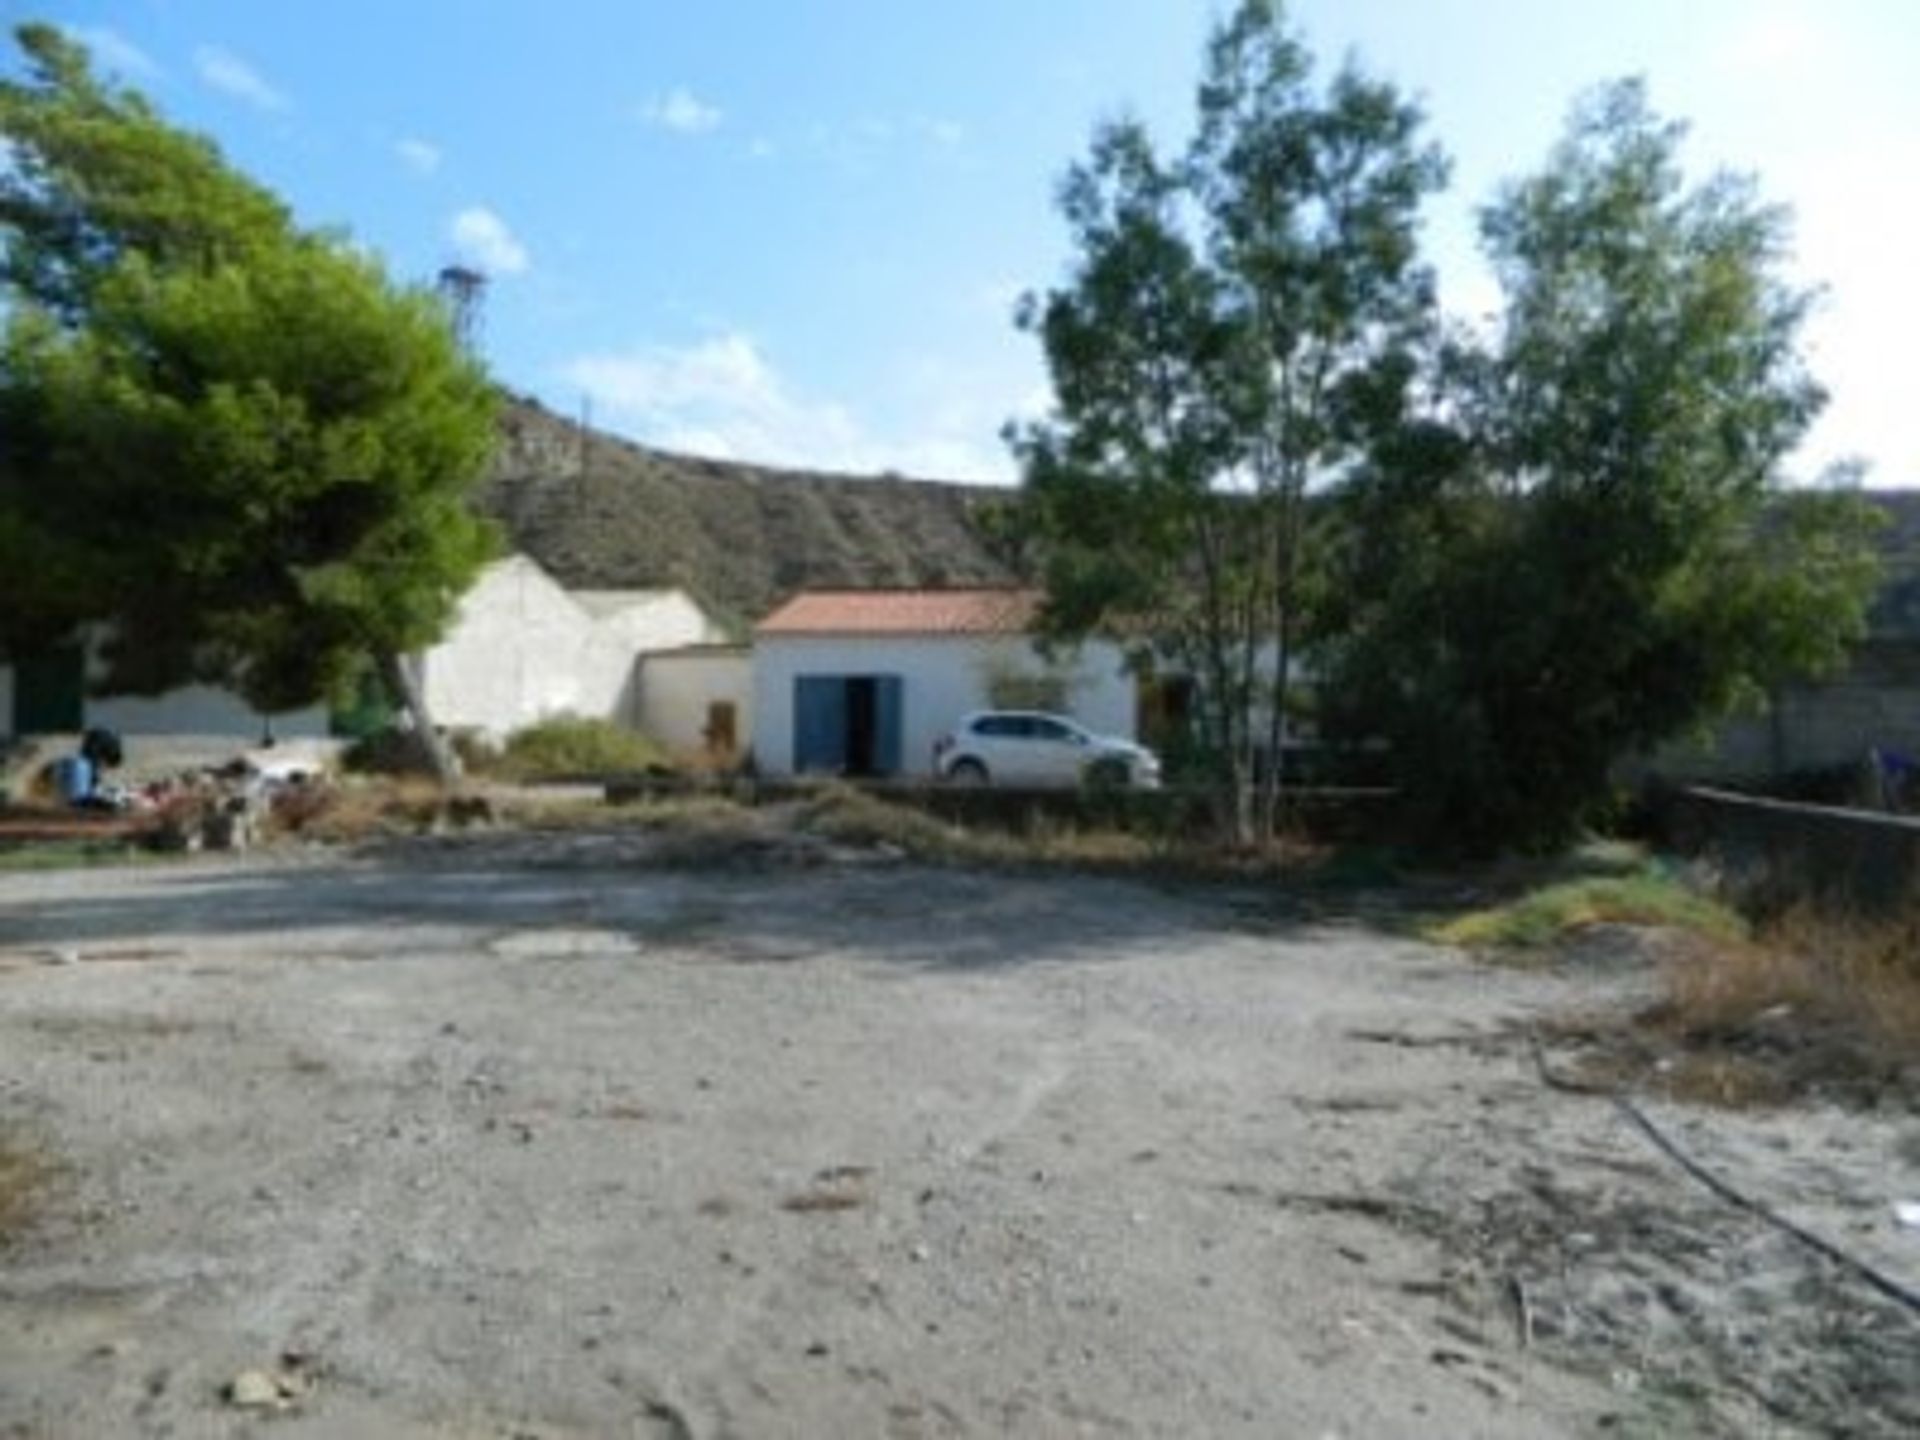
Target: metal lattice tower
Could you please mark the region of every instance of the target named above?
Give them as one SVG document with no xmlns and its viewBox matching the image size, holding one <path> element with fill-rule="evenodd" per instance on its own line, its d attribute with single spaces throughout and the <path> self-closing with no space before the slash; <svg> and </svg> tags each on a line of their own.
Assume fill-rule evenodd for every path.
<svg viewBox="0 0 1920 1440">
<path fill-rule="evenodd" d="M 448 302 L 451 312 L 456 340 L 469 355 L 477 354 L 482 332 L 482 316 L 487 278 L 482 271 L 452 263 L 441 270 L 438 277 L 439 289 Z"/>
</svg>

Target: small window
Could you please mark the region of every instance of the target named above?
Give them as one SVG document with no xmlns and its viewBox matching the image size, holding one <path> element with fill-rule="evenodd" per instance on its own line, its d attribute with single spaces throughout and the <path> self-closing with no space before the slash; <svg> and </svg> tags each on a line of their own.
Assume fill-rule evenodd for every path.
<svg viewBox="0 0 1920 1440">
<path fill-rule="evenodd" d="M 1021 738 L 1029 733 L 1029 722 L 1023 717 L 1004 715 L 992 715 L 982 717 L 974 723 L 973 729 L 975 734 L 992 738 Z"/>
<path fill-rule="evenodd" d="M 1055 743 L 1071 742 L 1076 739 L 1076 733 L 1069 727 L 1056 720 L 1037 718 L 1032 721 L 1034 738 Z"/>
</svg>

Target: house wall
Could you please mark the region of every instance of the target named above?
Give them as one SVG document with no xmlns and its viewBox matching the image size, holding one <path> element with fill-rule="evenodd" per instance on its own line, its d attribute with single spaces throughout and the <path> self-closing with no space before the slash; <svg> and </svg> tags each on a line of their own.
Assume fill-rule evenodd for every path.
<svg viewBox="0 0 1920 1440">
<path fill-rule="evenodd" d="M 670 591 L 647 596 L 594 617 L 579 669 L 581 713 L 603 716 L 642 730 L 647 729 L 640 689 L 640 667 L 635 658 L 720 641 L 726 638 L 703 610 L 684 592 Z"/>
<path fill-rule="evenodd" d="M 580 661 L 592 623 L 563 589 L 532 562 L 516 555 L 488 567 L 463 598 L 445 638 L 422 655 L 419 670 L 427 707 L 439 726 L 478 730 L 494 740 L 548 715 L 581 710 Z"/>
<path fill-rule="evenodd" d="M 1648 769 L 1669 777 L 1708 780 L 1762 780 L 1799 771 L 1824 769 L 1863 762 L 1871 748 L 1920 757 L 1920 642 L 1878 640 L 1860 646 L 1846 670 L 1827 681 L 1786 687 L 1762 713 L 1732 716 L 1705 741 L 1682 741 L 1665 747 L 1636 772 Z"/>
<path fill-rule="evenodd" d="M 709 706 L 718 701 L 735 705 L 737 748 L 741 755 L 752 749 L 754 725 L 754 680 L 752 655 L 744 648 L 722 650 L 671 652 L 643 655 L 638 663 L 639 729 L 671 753 L 694 756 L 705 755 Z"/>
<path fill-rule="evenodd" d="M 330 715 L 324 704 L 264 717 L 234 693 L 221 688 L 199 684 L 180 687 L 156 696 L 104 696 L 87 694 L 82 701 L 82 728 L 105 727 L 127 736 L 231 736 L 259 740 L 269 722 L 277 738 L 323 738 L 330 734 Z M 0 734 L 11 732 L 14 716 L 14 676 L 12 666 L 0 666 Z M 96 682 L 106 674 L 96 636 L 88 661 L 88 682 Z"/>
<path fill-rule="evenodd" d="M 420 667 L 427 703 L 438 725 L 477 731 L 496 741 L 516 730 L 561 712 L 637 726 L 641 720 L 635 681 L 637 656 L 712 639 L 713 623 L 690 597 L 676 591 L 636 596 L 629 604 L 601 602 L 596 615 L 529 559 L 516 555 L 489 566 L 462 600 L 446 637 L 422 656 Z"/>
<path fill-rule="evenodd" d="M 272 733 L 278 739 L 323 738 L 330 734 L 328 707 L 320 705 L 264 717 L 230 691 L 196 684 L 151 697 L 126 696 L 90 697 L 85 702 L 86 726 L 102 726 L 130 736 L 157 735 L 245 737 L 249 742 L 260 740 L 270 724 Z"/>
<path fill-rule="evenodd" d="M 1049 668 L 1024 636 L 760 636 L 753 652 L 753 725 L 755 760 L 764 775 L 783 776 L 794 773 L 794 682 L 802 675 L 899 675 L 903 683 L 901 736 L 903 773 L 918 778 L 932 775 L 932 744 L 969 711 L 993 707 L 990 692 L 996 674 L 1045 674 Z M 1066 712 L 1096 732 L 1134 738 L 1137 688 L 1116 646 L 1092 641 L 1055 667 L 1066 677 Z"/>
</svg>

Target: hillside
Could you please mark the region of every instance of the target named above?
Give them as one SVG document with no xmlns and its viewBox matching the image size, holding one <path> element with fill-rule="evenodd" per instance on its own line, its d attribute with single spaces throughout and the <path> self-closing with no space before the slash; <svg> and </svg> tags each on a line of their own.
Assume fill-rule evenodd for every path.
<svg viewBox="0 0 1920 1440">
<path fill-rule="evenodd" d="M 858 478 L 777 469 L 663 453 L 560 418 L 528 399 L 508 398 L 503 412 L 501 449 L 481 491 L 480 507 L 503 524 L 514 547 L 530 555 L 564 584 L 578 589 L 682 585 L 733 623 L 750 623 L 799 588 L 998 583 L 1014 578 L 985 542 L 977 517 L 1009 492 L 986 487 L 882 477 Z"/>
</svg>

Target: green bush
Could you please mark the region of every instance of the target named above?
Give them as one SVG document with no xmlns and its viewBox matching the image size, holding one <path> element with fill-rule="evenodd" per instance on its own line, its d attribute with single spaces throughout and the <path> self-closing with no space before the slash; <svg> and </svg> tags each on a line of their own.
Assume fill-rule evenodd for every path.
<svg viewBox="0 0 1920 1440">
<path fill-rule="evenodd" d="M 548 718 L 510 734 L 498 763 L 497 772 L 508 778 L 522 780 L 550 780 L 648 771 L 662 773 L 673 768 L 664 752 L 652 740 L 609 721 L 564 714 Z"/>
</svg>

